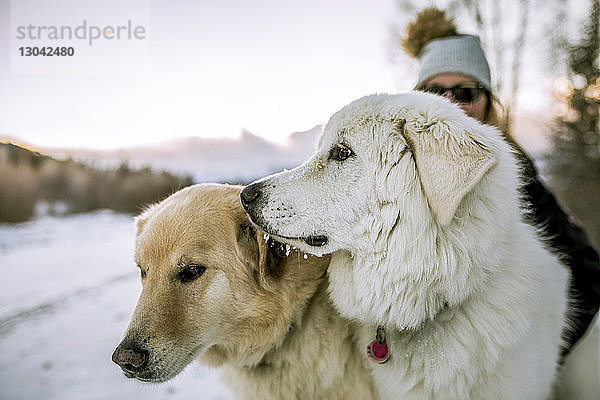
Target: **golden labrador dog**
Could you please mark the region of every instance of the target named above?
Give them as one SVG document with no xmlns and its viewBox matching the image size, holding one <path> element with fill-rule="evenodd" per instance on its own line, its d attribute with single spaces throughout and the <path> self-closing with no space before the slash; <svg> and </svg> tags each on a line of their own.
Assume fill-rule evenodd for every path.
<svg viewBox="0 0 600 400">
<path fill-rule="evenodd" d="M 255 229 L 239 202 L 240 188 L 226 185 L 204 184 L 186 188 L 148 209 L 136 219 L 137 229 L 135 260 L 141 271 L 142 291 L 127 331 L 112 357 L 127 377 L 147 382 L 163 382 L 175 376 L 196 358 L 212 366 L 223 366 L 226 379 L 242 397 L 261 399 L 371 399 L 377 396 L 368 371 L 367 360 L 355 343 L 353 326 L 339 316 L 328 299 L 326 274 L 329 258 L 309 256 L 268 239 L 262 232 Z"/>
</svg>

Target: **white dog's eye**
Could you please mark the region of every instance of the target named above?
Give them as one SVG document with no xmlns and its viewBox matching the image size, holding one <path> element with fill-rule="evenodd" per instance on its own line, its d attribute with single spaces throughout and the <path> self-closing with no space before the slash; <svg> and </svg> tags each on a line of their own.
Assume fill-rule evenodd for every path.
<svg viewBox="0 0 600 400">
<path fill-rule="evenodd" d="M 353 151 L 348 146 L 341 144 L 337 145 L 331 149 L 330 153 L 329 158 L 330 159 L 338 161 L 343 161 L 354 155 Z"/>
</svg>

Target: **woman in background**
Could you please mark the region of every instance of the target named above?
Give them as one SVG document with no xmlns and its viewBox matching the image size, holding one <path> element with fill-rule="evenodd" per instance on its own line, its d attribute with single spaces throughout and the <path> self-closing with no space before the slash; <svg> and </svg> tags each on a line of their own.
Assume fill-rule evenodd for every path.
<svg viewBox="0 0 600 400">
<path fill-rule="evenodd" d="M 545 241 L 571 270 L 570 304 L 571 330 L 565 333 L 565 341 L 562 353 L 563 357 L 570 352 L 575 343 L 582 337 L 598 311 L 600 303 L 600 259 L 582 229 L 574 223 L 559 205 L 554 197 L 540 181 L 533 163 L 502 126 L 501 107 L 492 90 L 489 66 L 477 36 L 459 34 L 453 21 L 438 9 L 430 8 L 419 13 L 414 21 L 408 25 L 402 44 L 406 52 L 420 62 L 418 82 L 414 89 L 441 95 L 456 103 L 470 116 L 482 122 L 498 127 L 517 152 L 522 165 L 522 195 L 528 207 L 525 217 L 528 223 L 541 228 Z"/>
</svg>

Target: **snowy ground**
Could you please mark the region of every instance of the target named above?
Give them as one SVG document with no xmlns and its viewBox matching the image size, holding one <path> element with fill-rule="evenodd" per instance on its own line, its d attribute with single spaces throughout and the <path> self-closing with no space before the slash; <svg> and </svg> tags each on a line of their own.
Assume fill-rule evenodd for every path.
<svg viewBox="0 0 600 400">
<path fill-rule="evenodd" d="M 14 225 L 0 224 L 0 271 L 2 275 L 2 288 L 0 292 L 0 400 L 101 399 L 233 399 L 232 395 L 220 379 L 217 371 L 194 364 L 171 382 L 158 385 L 144 384 L 126 379 L 109 358 L 120 340 L 141 290 L 137 271 L 133 263 L 133 223 L 130 217 L 104 211 L 68 217 L 44 217 L 29 223 Z"/>
</svg>

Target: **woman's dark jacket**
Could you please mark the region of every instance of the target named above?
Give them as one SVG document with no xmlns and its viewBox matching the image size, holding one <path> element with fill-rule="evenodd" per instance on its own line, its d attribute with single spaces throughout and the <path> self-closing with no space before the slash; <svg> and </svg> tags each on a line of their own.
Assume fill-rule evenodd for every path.
<svg viewBox="0 0 600 400">
<path fill-rule="evenodd" d="M 565 342 L 562 351 L 563 356 L 569 353 L 575 344 L 584 334 L 598 311 L 600 304 L 600 263 L 599 256 L 590 243 L 584 231 L 574 223 L 559 205 L 554 197 L 539 180 L 536 170 L 532 162 L 521 151 L 522 173 L 523 182 L 522 193 L 524 199 L 530 206 L 525 216 L 527 221 L 543 230 L 546 242 L 551 248 L 570 269 L 571 276 L 568 311 L 571 327 L 565 334 Z"/>
</svg>

